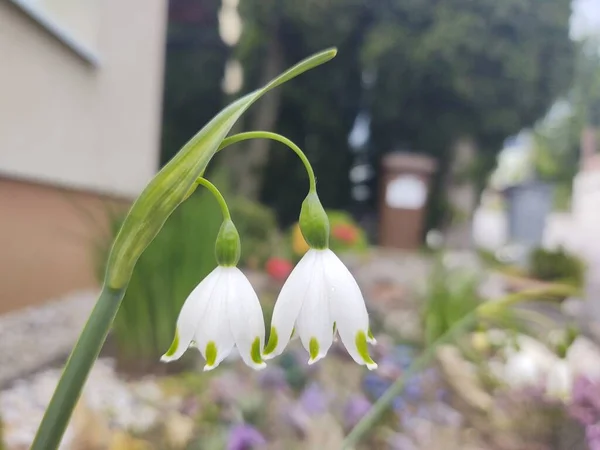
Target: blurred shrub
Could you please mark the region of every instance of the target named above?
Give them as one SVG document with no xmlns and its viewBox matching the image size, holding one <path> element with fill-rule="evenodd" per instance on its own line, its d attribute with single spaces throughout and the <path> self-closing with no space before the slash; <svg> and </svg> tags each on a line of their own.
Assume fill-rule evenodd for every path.
<svg viewBox="0 0 600 450">
<path fill-rule="evenodd" d="M 327 212 L 330 222 L 330 248 L 335 252 L 342 252 L 346 251 L 363 252 L 368 248 L 368 242 L 364 231 L 354 220 L 351 215 L 343 211 L 329 210 Z"/>
<path fill-rule="evenodd" d="M 342 253 L 347 251 L 358 252 L 358 253 L 366 251 L 368 247 L 368 240 L 364 231 L 354 220 L 351 215 L 343 211 L 333 210 L 327 210 L 330 223 L 330 249 L 337 253 Z M 291 252 L 296 260 L 300 259 L 309 248 L 302 235 L 298 223 L 296 223 L 291 228 L 289 232 L 289 240 L 291 248 Z"/>
<path fill-rule="evenodd" d="M 240 197 L 229 202 L 230 211 L 234 222 L 240 235 L 242 250 L 240 265 L 247 266 L 253 268 L 262 268 L 266 262 L 273 254 L 278 241 L 278 228 L 276 219 L 273 211 L 268 207 L 256 202 Z"/>
<path fill-rule="evenodd" d="M 120 363 L 133 364 L 132 369 L 143 368 L 158 362 L 160 355 L 168 349 L 174 335 L 176 322 L 180 310 L 188 294 L 216 265 L 214 254 L 214 243 L 222 218 L 218 204 L 207 190 L 198 189 L 191 197 L 175 210 L 155 239 L 141 256 L 136 266 L 121 307 L 114 322 L 113 334 L 116 344 Z M 103 273 L 104 264 L 112 241 L 118 230 L 123 217 L 112 217 L 111 230 L 113 236 L 97 253 L 99 265 L 99 274 Z"/>
<path fill-rule="evenodd" d="M 542 248 L 538 248 L 531 252 L 529 259 L 529 271 L 530 275 L 537 279 L 545 281 L 560 282 L 571 285 L 575 287 L 582 287 L 584 282 L 585 270 L 585 266 L 582 260 L 561 248 L 557 250 L 547 250 Z"/>
<path fill-rule="evenodd" d="M 449 269 L 439 260 L 434 267 L 425 297 L 423 316 L 425 339 L 425 344 L 429 345 L 446 333 L 458 322 L 478 307 L 482 300 L 478 292 L 480 279 L 478 275 L 470 271 L 455 269 Z"/>
</svg>

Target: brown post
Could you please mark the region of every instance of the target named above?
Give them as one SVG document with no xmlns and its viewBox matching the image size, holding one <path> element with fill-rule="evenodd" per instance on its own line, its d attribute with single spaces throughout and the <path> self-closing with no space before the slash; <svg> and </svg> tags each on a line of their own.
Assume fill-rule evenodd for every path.
<svg viewBox="0 0 600 450">
<path fill-rule="evenodd" d="M 380 233 L 379 240 L 381 246 L 412 250 L 417 249 L 421 246 L 427 199 L 429 192 L 430 179 L 435 170 L 437 165 L 434 159 L 425 156 L 409 153 L 396 152 L 385 155 L 382 162 L 382 174 L 380 204 Z"/>
</svg>

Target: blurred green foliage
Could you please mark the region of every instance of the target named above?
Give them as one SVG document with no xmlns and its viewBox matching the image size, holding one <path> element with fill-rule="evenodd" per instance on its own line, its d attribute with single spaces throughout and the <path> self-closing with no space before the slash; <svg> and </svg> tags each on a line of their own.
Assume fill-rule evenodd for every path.
<svg viewBox="0 0 600 450">
<path fill-rule="evenodd" d="M 436 263 L 428 280 L 428 287 L 425 297 L 423 312 L 423 318 L 425 337 L 425 346 L 430 345 L 444 335 L 466 316 L 475 310 L 480 304 L 482 300 L 478 292 L 480 277 L 475 273 L 462 269 L 450 269 L 446 267 L 441 258 Z"/>
<path fill-rule="evenodd" d="M 558 104 L 553 113 L 547 116 L 537 124 L 534 133 L 534 149 L 533 160 L 537 175 L 540 179 L 556 183 L 555 207 L 560 210 L 568 209 L 573 179 L 579 168 L 581 133 L 585 127 L 597 127 L 600 123 L 600 56 L 597 51 L 599 43 L 597 39 L 589 39 L 578 44 L 574 79 L 568 95 Z"/>
<path fill-rule="evenodd" d="M 365 232 L 352 217 L 349 213 L 338 210 L 326 210 L 327 215 L 330 223 L 330 231 L 329 248 L 336 253 L 352 252 L 362 254 L 369 248 L 369 243 Z M 298 262 L 309 248 L 301 233 L 298 223 L 295 223 L 288 231 L 286 238 L 287 247 L 287 251 L 293 262 Z"/>
<path fill-rule="evenodd" d="M 364 253 L 368 248 L 369 243 L 365 232 L 352 217 L 349 213 L 337 210 L 327 210 L 327 214 L 330 222 L 330 249 L 337 253 L 342 253 L 346 251 L 350 251 L 358 253 Z"/>
<path fill-rule="evenodd" d="M 241 253 L 240 265 L 254 268 L 262 268 L 267 260 L 275 253 L 277 244 L 279 243 L 279 232 L 274 212 L 269 208 L 256 202 L 240 197 L 238 197 L 229 202 L 229 206 L 232 218 L 236 226 L 241 238 L 242 254 Z"/>
<path fill-rule="evenodd" d="M 585 272 L 585 266 L 582 260 L 561 248 L 557 250 L 548 250 L 541 248 L 537 248 L 530 254 L 529 263 L 529 271 L 530 275 L 539 280 L 564 283 L 576 287 L 582 287 L 584 282 Z"/>
<path fill-rule="evenodd" d="M 354 160 L 347 138 L 359 111 L 365 111 L 371 116 L 370 141 L 364 149 L 374 168 L 379 171 L 381 158 L 386 152 L 403 148 L 433 156 L 441 162 L 435 179 L 430 222 L 432 226 L 442 219 L 445 204 L 442 183 L 450 166 L 452 143 L 464 136 L 472 136 L 479 149 L 475 181 L 483 181 L 495 163 L 495 157 L 506 137 L 534 123 L 570 85 L 575 48 L 569 37 L 570 0 L 479 0 L 445 0 L 434 2 L 418 0 L 393 0 L 382 2 L 365 2 L 361 0 L 340 0 L 299 2 L 290 0 L 246 0 L 239 5 L 244 23 L 244 31 L 236 53 L 244 65 L 246 86 L 255 85 L 271 62 L 283 59 L 283 65 L 326 45 L 338 45 L 339 54 L 333 63 L 282 88 L 279 113 L 273 127 L 299 144 L 314 163 L 323 203 L 327 208 L 346 209 L 350 203 L 348 171 Z M 262 199 L 273 206 L 284 226 L 295 220 L 306 182 L 302 167 L 291 153 L 277 150 L 269 157 L 263 182 Z M 378 176 L 371 181 L 372 192 L 376 192 Z M 278 42 L 279 49 L 272 49 L 272 41 Z"/>
<path fill-rule="evenodd" d="M 120 361 L 133 361 L 141 367 L 158 361 L 160 357 L 169 347 L 174 335 L 177 318 L 182 305 L 190 292 L 216 265 L 214 253 L 214 244 L 222 219 L 218 204 L 210 193 L 200 188 L 173 213 L 155 239 L 141 256 L 136 266 L 121 307 L 114 322 L 113 336 L 116 342 Z M 105 245 L 103 251 L 99 252 L 98 261 L 105 261 L 109 247 Z M 111 229 L 116 232 L 119 219 L 115 218 Z"/>
<path fill-rule="evenodd" d="M 3 425 L 2 418 L 0 415 L 0 450 L 4 450 L 5 448 L 3 436 Z"/>
</svg>

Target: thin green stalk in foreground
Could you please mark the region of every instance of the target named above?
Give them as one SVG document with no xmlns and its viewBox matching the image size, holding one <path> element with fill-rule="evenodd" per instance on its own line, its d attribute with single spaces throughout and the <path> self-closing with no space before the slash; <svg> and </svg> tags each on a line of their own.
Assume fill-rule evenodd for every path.
<svg viewBox="0 0 600 450">
<path fill-rule="evenodd" d="M 201 177 L 196 180 L 195 184 L 200 185 L 204 187 L 209 190 L 214 197 L 218 203 L 222 213 L 224 220 L 230 220 L 231 216 L 226 202 L 224 198 L 220 192 L 216 187 L 216 186 L 206 179 Z"/>
<path fill-rule="evenodd" d="M 61 380 L 54 394 L 53 399 L 45 413 L 31 448 L 31 450 L 43 450 L 54 449 L 59 446 L 64 431 L 63 424 L 67 424 L 81 391 L 71 387 L 83 385 L 91 367 L 97 358 L 118 310 L 121 301 L 125 293 L 126 288 L 118 289 L 112 289 L 105 286 L 66 364 Z"/>
<path fill-rule="evenodd" d="M 466 332 L 476 324 L 478 319 L 493 320 L 495 315 L 507 308 L 527 300 L 540 300 L 552 298 L 558 296 L 569 296 L 578 294 L 578 289 L 564 285 L 553 285 L 548 287 L 527 290 L 510 294 L 498 300 L 484 303 L 476 309 L 459 320 L 443 335 L 426 348 L 422 354 L 416 358 L 406 372 L 394 382 L 374 404 L 369 411 L 348 434 L 343 443 L 343 449 L 352 449 L 372 428 L 390 406 L 395 398 L 402 393 L 407 379 L 419 372 L 432 362 L 435 357 L 438 347 L 451 342 Z"/>
<path fill-rule="evenodd" d="M 252 131 L 250 132 L 244 132 L 230 136 L 223 140 L 217 151 L 219 151 L 229 146 L 242 141 L 252 139 L 270 139 L 284 144 L 294 151 L 301 160 L 309 176 L 310 192 L 316 192 L 316 180 L 313 169 L 308 159 L 302 150 L 293 142 L 287 138 L 276 133 L 265 131 Z"/>
<path fill-rule="evenodd" d="M 435 357 L 438 347 L 451 342 L 476 324 L 477 315 L 473 312 L 464 317 L 459 321 L 447 332 L 424 350 L 422 354 L 414 360 L 410 366 L 403 375 L 396 380 L 374 404 L 367 414 L 363 417 L 347 436 L 343 443 L 343 449 L 352 449 L 360 440 L 376 423 L 386 411 L 397 396 L 401 394 L 405 386 L 406 380 L 422 370 L 431 363 Z"/>
</svg>

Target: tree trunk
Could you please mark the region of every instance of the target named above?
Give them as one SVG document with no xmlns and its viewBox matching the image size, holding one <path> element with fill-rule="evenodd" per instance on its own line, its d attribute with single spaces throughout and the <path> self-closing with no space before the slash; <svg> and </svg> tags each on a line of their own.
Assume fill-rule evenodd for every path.
<svg viewBox="0 0 600 450">
<path fill-rule="evenodd" d="M 233 181 L 237 192 L 252 200 L 258 200 L 262 183 L 262 173 L 268 158 L 269 147 L 271 142 L 264 139 L 256 139 L 248 141 L 242 157 L 238 152 L 228 163 L 233 173 Z M 277 88 L 270 92 L 258 103 L 254 109 L 249 130 L 254 131 L 272 131 L 275 126 L 281 98 L 281 89 Z M 284 70 L 283 52 L 279 40 L 274 37 L 268 44 L 266 59 L 261 79 L 261 85 L 265 84 Z"/>
<path fill-rule="evenodd" d="M 452 150 L 451 168 L 446 184 L 447 197 L 451 210 L 449 223 L 445 231 L 445 243 L 448 248 L 455 249 L 468 249 L 472 247 L 472 220 L 477 201 L 476 187 L 471 173 L 476 155 L 476 148 L 472 138 L 464 137 L 456 141 Z"/>
</svg>

